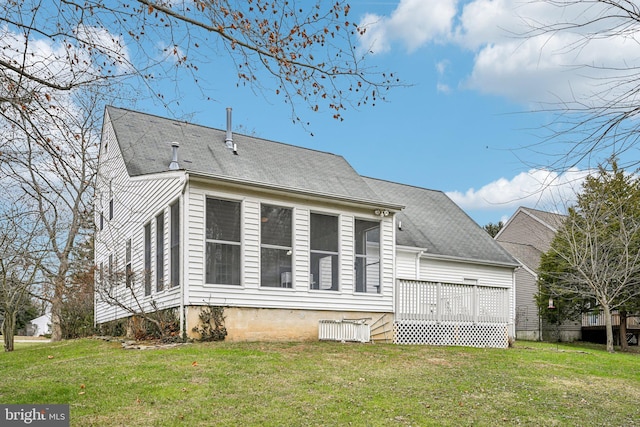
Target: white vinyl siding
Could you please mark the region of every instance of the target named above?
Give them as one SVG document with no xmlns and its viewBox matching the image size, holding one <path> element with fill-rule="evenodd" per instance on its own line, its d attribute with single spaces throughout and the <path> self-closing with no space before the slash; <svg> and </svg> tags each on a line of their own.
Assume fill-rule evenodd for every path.
<svg viewBox="0 0 640 427">
<path fill-rule="evenodd" d="M 505 287 L 512 288 L 513 276 L 513 268 L 487 265 L 422 258 L 420 264 L 420 280 L 448 283 L 464 283 L 466 279 L 474 279 L 478 281 L 478 285 L 486 286 Z"/>
<path fill-rule="evenodd" d="M 340 238 L 340 268 L 341 280 L 340 287 L 343 292 L 348 293 L 353 293 L 355 289 L 355 273 L 354 269 L 355 259 L 354 236 L 354 215 L 341 215 L 339 232 Z"/>
<path fill-rule="evenodd" d="M 321 205 L 307 200 L 297 200 L 287 197 L 226 189 L 220 186 L 213 187 L 192 180 L 188 192 L 188 204 L 187 239 L 185 243 L 188 284 L 188 292 L 185 296 L 185 305 L 209 304 L 244 307 L 377 312 L 391 312 L 393 305 L 394 266 L 393 261 L 393 236 L 384 237 L 382 245 L 383 273 L 381 294 L 364 294 L 354 295 L 354 270 L 353 223 L 355 217 L 369 219 L 373 221 L 379 220 L 371 210 L 349 211 L 336 206 Z M 205 273 L 201 261 L 205 248 L 204 204 L 207 197 L 242 201 L 242 237 L 244 272 L 242 285 L 237 287 L 205 283 Z M 293 281 L 292 288 L 261 287 L 259 269 L 260 237 L 260 203 L 292 208 L 293 227 L 292 246 Z M 310 289 L 310 233 L 310 216 L 313 211 L 338 217 L 340 263 L 339 290 L 329 292 Z M 391 216 L 382 220 L 381 225 L 385 232 L 393 234 L 393 220 Z"/>
<path fill-rule="evenodd" d="M 179 305 L 178 288 L 171 292 L 153 293 L 149 297 L 144 297 L 144 240 L 143 235 L 144 224 L 148 222 L 155 223 L 155 217 L 168 208 L 169 203 L 180 196 L 184 180 L 181 171 L 149 177 L 129 177 L 118 144 L 106 116 L 103 132 L 103 149 L 100 155 L 96 192 L 104 196 L 104 213 L 108 215 L 109 187 L 111 183 L 113 199 L 113 220 L 104 219 L 104 229 L 97 231 L 95 237 L 95 259 L 97 264 L 108 265 L 109 255 L 112 254 L 114 274 L 119 273 L 123 279 L 126 266 L 126 240 L 131 238 L 131 266 L 134 277 L 133 284 L 139 298 L 145 304 L 144 309 L 151 309 L 151 301 L 155 301 L 161 308 Z M 98 300 L 96 304 L 96 322 L 101 323 L 129 316 L 130 313 Z M 127 303 L 134 304 L 125 285 L 125 280 L 121 280 L 122 284 L 119 290 Z M 155 266 L 155 249 L 152 244 L 152 266 Z M 151 229 L 152 236 L 155 232 L 155 224 Z M 102 202 L 98 198 L 97 205 Z M 167 156 L 171 155 L 168 148 Z"/>
<path fill-rule="evenodd" d="M 293 261 L 295 273 L 295 277 L 294 281 L 296 289 L 301 289 L 306 290 L 310 288 L 309 255 L 310 244 L 309 229 L 310 210 L 307 208 L 299 207 L 294 209 L 294 228 L 294 256 Z"/>
<path fill-rule="evenodd" d="M 256 200 L 246 200 L 243 205 L 244 227 L 242 251 L 243 249 L 245 255 L 241 257 L 245 266 L 240 268 L 244 275 L 243 284 L 246 286 L 257 287 L 260 279 L 260 250 L 259 246 L 260 214 L 260 203 Z"/>
</svg>

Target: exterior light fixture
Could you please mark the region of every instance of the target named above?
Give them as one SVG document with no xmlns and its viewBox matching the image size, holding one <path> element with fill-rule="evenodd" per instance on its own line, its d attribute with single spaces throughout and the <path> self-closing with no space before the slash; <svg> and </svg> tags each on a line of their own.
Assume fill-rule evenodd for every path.
<svg viewBox="0 0 640 427">
<path fill-rule="evenodd" d="M 548 305 L 548 309 L 550 309 L 551 310 L 557 308 L 554 305 L 553 298 L 550 297 L 549 300 Z"/>
</svg>

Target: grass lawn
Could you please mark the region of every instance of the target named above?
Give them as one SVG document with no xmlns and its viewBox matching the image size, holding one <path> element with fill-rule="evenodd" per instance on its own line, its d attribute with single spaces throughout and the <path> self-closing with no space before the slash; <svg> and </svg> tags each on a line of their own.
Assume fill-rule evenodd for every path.
<svg viewBox="0 0 640 427">
<path fill-rule="evenodd" d="M 508 350 L 450 347 L 398 346 L 389 344 L 295 343 L 220 343 L 190 344 L 169 349 L 125 350 L 117 343 L 87 339 L 59 343 L 17 344 L 15 352 L 0 355 L 0 403 L 40 404 L 69 403 L 72 426 L 193 426 L 234 425 L 301 426 L 306 425 L 403 426 L 525 425 L 534 426 L 640 426 L 640 354 L 607 354 L 601 346 L 550 344 L 523 342 Z"/>
</svg>

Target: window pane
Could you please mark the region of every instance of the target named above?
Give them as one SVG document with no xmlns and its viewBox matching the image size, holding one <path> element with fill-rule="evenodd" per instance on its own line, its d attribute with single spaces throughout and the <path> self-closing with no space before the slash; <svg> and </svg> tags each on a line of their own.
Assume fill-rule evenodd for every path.
<svg viewBox="0 0 640 427">
<path fill-rule="evenodd" d="M 356 279 L 356 292 L 380 293 L 380 226 L 379 222 L 359 220 L 355 221 L 355 235 L 356 257 L 355 269 Z"/>
<path fill-rule="evenodd" d="M 145 295 L 151 295 L 151 224 L 147 223 L 144 227 L 144 283 Z"/>
<path fill-rule="evenodd" d="M 328 290 L 338 290 L 338 255 L 326 254 L 311 253 L 311 289 Z"/>
<path fill-rule="evenodd" d="M 292 237 L 292 211 L 290 208 L 276 207 L 278 206 L 261 205 L 261 243 L 279 246 L 291 247 Z"/>
<path fill-rule="evenodd" d="M 356 257 L 356 292 L 380 293 L 380 266 L 379 257 L 371 256 L 365 257 Z"/>
<path fill-rule="evenodd" d="M 240 285 L 240 246 L 227 244 L 207 242 L 206 247 L 206 283 L 215 284 L 219 284 Z"/>
<path fill-rule="evenodd" d="M 367 248 L 372 246 L 372 243 L 377 248 L 379 248 L 380 232 L 380 223 L 378 222 L 361 220 L 355 220 L 355 238 L 356 254 L 367 254 Z"/>
<path fill-rule="evenodd" d="M 338 252 L 338 218 L 339 217 L 319 214 L 311 214 L 311 249 L 332 252 Z"/>
<path fill-rule="evenodd" d="M 272 287 L 281 287 L 292 288 L 292 283 L 291 253 L 289 250 L 266 248 L 262 248 L 261 253 L 261 286 Z"/>
<path fill-rule="evenodd" d="M 240 242 L 240 202 L 235 202 L 208 198 L 206 202 L 206 239 Z"/>
<path fill-rule="evenodd" d="M 133 274 L 131 260 L 131 250 L 132 242 L 129 238 L 126 242 L 125 261 L 126 265 L 125 266 L 125 278 L 127 287 L 131 287 L 133 280 Z"/>
<path fill-rule="evenodd" d="M 156 217 L 156 285 L 157 291 L 162 291 L 164 287 L 164 219 L 164 214 L 161 214 Z"/>
<path fill-rule="evenodd" d="M 128 239 L 126 242 L 126 248 L 125 257 L 126 263 L 131 263 L 131 239 Z"/>
<path fill-rule="evenodd" d="M 179 286 L 180 282 L 180 232 L 180 207 L 179 200 L 170 206 L 171 224 L 170 236 L 171 236 L 170 244 L 171 246 L 170 250 L 171 274 L 170 278 L 172 287 Z"/>
</svg>

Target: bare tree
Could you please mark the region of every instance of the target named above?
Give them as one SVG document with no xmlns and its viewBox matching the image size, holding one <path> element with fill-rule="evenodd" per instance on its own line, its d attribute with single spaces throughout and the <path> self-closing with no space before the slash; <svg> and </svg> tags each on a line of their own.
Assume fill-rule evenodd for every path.
<svg viewBox="0 0 640 427">
<path fill-rule="evenodd" d="M 634 59 L 628 58 L 615 62 L 604 63 L 598 62 L 587 54 L 585 62 L 571 66 L 580 70 L 581 76 L 589 78 L 592 83 L 590 92 L 570 91 L 570 96 L 561 96 L 557 103 L 549 105 L 541 110 L 546 114 L 551 112 L 555 118 L 546 128 L 548 132 L 544 142 L 564 143 L 566 148 L 561 151 L 561 156 L 555 165 L 564 170 L 603 153 L 607 156 L 620 156 L 637 145 L 639 141 L 638 123 L 640 87 L 639 83 L 640 69 Z M 542 46 L 555 45 L 548 40 L 557 36 L 564 44 L 563 48 L 553 53 L 571 59 L 568 63 L 573 62 L 589 49 L 614 49 L 624 42 L 637 47 L 637 35 L 640 30 L 640 8 L 634 0 L 533 0 L 532 5 L 539 3 L 550 7 L 555 21 L 544 22 L 524 17 L 531 29 L 527 36 L 547 39 Z M 639 163 L 632 159 L 623 167 L 629 167 Z M 617 42 L 601 47 L 603 41 Z"/>
<path fill-rule="evenodd" d="M 1 328 L 4 341 L 4 351 L 14 351 L 14 337 L 17 315 L 21 305 L 37 290 L 35 281 L 38 274 L 43 251 L 39 247 L 39 238 L 38 221 L 28 218 L 28 213 L 21 213 L 11 210 L 9 215 L 0 219 L 0 308 L 4 315 Z"/>
<path fill-rule="evenodd" d="M 199 85 L 212 77 L 200 75 L 199 68 L 221 54 L 227 54 L 229 66 L 235 68 L 239 84 L 249 85 L 270 97 L 275 95 L 291 105 L 294 120 L 300 121 L 293 105 L 303 102 L 313 111 L 331 111 L 335 118 L 342 119 L 341 112 L 349 106 L 373 104 L 398 82 L 392 73 L 379 72 L 366 66 L 364 60 L 368 52 L 356 47 L 356 38 L 365 30 L 349 19 L 350 6 L 341 0 L 332 2 L 200 0 L 190 1 L 117 0 L 113 1 L 96 0 L 47 2 L 39 0 L 7 0 L 0 15 L 0 103 L 27 104 L 36 99 L 47 99 L 58 92 L 72 91 L 87 85 L 129 82 L 132 89 L 143 86 L 166 105 L 175 103 L 160 92 L 156 83 L 164 78 L 177 78 L 181 70 L 188 71 Z"/>
<path fill-rule="evenodd" d="M 393 75 L 367 68 L 364 61 L 367 54 L 356 47 L 355 39 L 363 32 L 349 17 L 350 6 L 342 1 L 327 3 L 208 0 L 184 1 L 118 0 L 112 1 L 96 0 L 44 2 L 40 0 L 6 0 L 0 11 L 0 179 L 13 182 L 17 198 L 25 197 L 33 202 L 49 241 L 50 256 L 41 265 L 48 284 L 44 295 L 52 304 L 52 340 L 61 339 L 60 309 L 69 280 L 70 262 L 74 246 L 92 229 L 90 200 L 95 174 L 97 114 L 112 95 L 111 88 L 125 88 L 123 101 L 131 102 L 140 97 L 153 96 L 168 107 L 177 105 L 179 99 L 170 99 L 160 90 L 162 80 L 173 79 L 177 87 L 184 72 L 190 74 L 206 96 L 208 76 L 201 75 L 200 68 L 214 57 L 226 55 L 229 68 L 235 68 L 239 85 L 248 85 L 268 97 L 277 96 L 290 105 L 293 120 L 301 122 L 294 106 L 301 103 L 313 111 L 328 111 L 338 120 L 345 108 L 376 103 L 390 87 L 399 84 Z"/>
<path fill-rule="evenodd" d="M 171 334 L 177 334 L 179 328 L 175 324 L 175 315 L 164 315 L 161 308 L 155 300 L 144 301 L 140 298 L 144 294 L 145 278 L 149 273 L 143 272 L 138 274 L 130 270 L 120 270 L 116 267 L 112 270 L 107 272 L 99 270 L 95 288 L 97 297 L 100 301 L 116 309 L 129 314 L 129 321 L 134 322 L 140 319 L 153 325 L 156 333 L 159 337 L 166 340 L 171 339 Z M 146 335 L 135 338 L 146 338 Z"/>
<path fill-rule="evenodd" d="M 588 177 L 583 185 L 583 193 L 578 196 L 576 207 L 569 208 L 569 214 L 557 233 L 548 252 L 542 257 L 540 269 L 541 293 L 571 301 L 592 300 L 604 315 L 605 321 L 607 350 L 613 352 L 613 332 L 611 318 L 612 311 L 625 306 L 640 297 L 640 179 L 624 173 L 613 160 L 610 173 L 600 166 L 600 175 Z"/>
<path fill-rule="evenodd" d="M 31 108 L 33 104 L 21 109 L 12 108 L 4 110 L 5 126 L 0 135 L 0 144 L 2 148 L 2 160 L 0 164 L 0 173 L 4 181 L 16 189 L 14 196 L 33 207 L 35 221 L 41 225 L 47 244 L 48 256 L 42 259 L 40 266 L 45 282 L 40 297 L 48 300 L 51 305 L 52 321 L 52 337 L 53 341 L 61 339 L 61 321 L 60 312 L 64 296 L 70 283 L 69 278 L 73 249 L 81 239 L 85 239 L 93 233 L 92 199 L 95 177 L 95 164 L 97 153 L 97 134 L 99 115 L 95 98 L 85 96 L 69 102 L 57 102 L 52 109 Z"/>
</svg>

